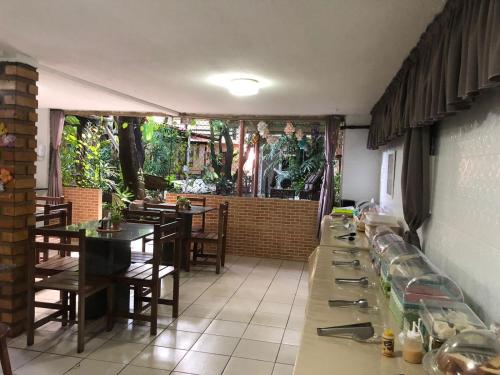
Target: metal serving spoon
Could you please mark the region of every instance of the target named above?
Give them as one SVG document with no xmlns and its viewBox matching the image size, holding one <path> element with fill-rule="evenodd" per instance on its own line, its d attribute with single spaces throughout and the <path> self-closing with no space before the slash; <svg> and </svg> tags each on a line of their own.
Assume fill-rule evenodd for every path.
<svg viewBox="0 0 500 375">
<path fill-rule="evenodd" d="M 346 300 L 329 300 L 328 303 L 330 307 L 340 307 L 357 306 L 360 308 L 368 308 L 369 306 L 369 302 L 365 299 L 359 299 L 354 301 Z"/>
<path fill-rule="evenodd" d="M 369 281 L 367 277 L 363 277 L 359 278 L 336 278 L 335 281 L 338 284 L 357 284 L 361 286 L 361 287 L 365 287 L 365 288 L 369 286 Z"/>
<path fill-rule="evenodd" d="M 335 261 L 337 260 L 332 261 L 332 265 L 337 266 L 351 266 L 354 268 L 360 268 L 361 266 L 361 264 L 359 260 L 357 259 L 350 261 Z"/>
</svg>

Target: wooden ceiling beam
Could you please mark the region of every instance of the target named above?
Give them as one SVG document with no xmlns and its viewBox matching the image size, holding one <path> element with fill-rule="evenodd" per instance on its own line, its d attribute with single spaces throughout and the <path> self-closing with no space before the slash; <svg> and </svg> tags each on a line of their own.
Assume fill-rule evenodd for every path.
<svg viewBox="0 0 500 375">
<path fill-rule="evenodd" d="M 197 119 L 209 119 L 232 120 L 238 121 L 241 120 L 252 120 L 285 121 L 289 120 L 290 121 L 296 120 L 307 121 L 326 121 L 331 115 L 240 115 L 218 114 L 194 113 L 180 113 L 179 116 L 192 118 Z M 342 118 L 345 117 L 342 115 L 332 115 Z"/>
<path fill-rule="evenodd" d="M 116 116 L 135 117 L 158 116 L 169 117 L 173 116 L 166 113 L 158 112 L 146 112 L 124 111 L 95 111 L 73 110 L 63 110 L 66 115 L 71 115 L 84 117 L 101 116 Z"/>
</svg>

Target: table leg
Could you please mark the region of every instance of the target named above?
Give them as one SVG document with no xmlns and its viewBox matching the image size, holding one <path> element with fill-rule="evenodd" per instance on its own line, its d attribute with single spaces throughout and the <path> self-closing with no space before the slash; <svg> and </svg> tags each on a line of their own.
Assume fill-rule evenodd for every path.
<svg viewBox="0 0 500 375">
<path fill-rule="evenodd" d="M 182 215 L 184 222 L 184 231 L 182 241 L 182 251 L 181 255 L 182 265 L 185 271 L 189 272 L 190 265 L 187 260 L 190 259 L 189 254 L 190 250 L 188 247 L 189 243 L 188 239 L 190 238 L 192 230 L 192 221 L 193 215 Z"/>
</svg>

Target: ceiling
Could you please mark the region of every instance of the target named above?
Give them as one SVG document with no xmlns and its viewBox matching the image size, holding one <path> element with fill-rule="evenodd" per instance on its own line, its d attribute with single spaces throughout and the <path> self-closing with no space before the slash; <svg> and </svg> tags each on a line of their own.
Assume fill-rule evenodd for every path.
<svg viewBox="0 0 500 375">
<path fill-rule="evenodd" d="M 40 67 L 40 107 L 87 110 L 168 111 L 229 114 L 304 115 L 343 114 L 366 115 L 378 99 L 425 28 L 444 5 L 444 0 L 156 0 L 2 0 L 0 4 L 0 48 L 13 49 L 36 60 Z M 245 74 L 266 79 L 268 84 L 259 95 L 251 97 L 233 97 L 225 89 L 210 82 L 210 76 L 225 73 Z"/>
</svg>

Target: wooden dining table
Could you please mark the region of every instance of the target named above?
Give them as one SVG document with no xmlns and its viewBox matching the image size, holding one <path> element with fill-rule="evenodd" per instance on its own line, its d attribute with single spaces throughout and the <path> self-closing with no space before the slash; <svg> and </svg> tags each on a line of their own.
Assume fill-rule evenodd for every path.
<svg viewBox="0 0 500 375">
<path fill-rule="evenodd" d="M 131 243 L 154 233 L 154 226 L 150 224 L 127 223 L 125 222 L 120 224 L 120 231 L 116 232 L 101 232 L 97 230 L 100 221 L 90 221 L 62 227 L 50 228 L 49 229 L 61 231 L 77 231 L 83 229 L 86 231 L 86 267 L 88 276 L 111 276 L 127 269 L 131 263 Z M 87 299 L 86 308 L 86 317 L 89 319 L 94 319 L 104 315 L 106 310 L 106 293 L 104 291 Z M 126 286 L 115 286 L 115 308 L 118 311 L 128 311 L 129 307 L 130 291 Z"/>
<path fill-rule="evenodd" d="M 186 253 L 189 251 L 188 246 L 189 241 L 186 241 L 191 237 L 193 218 L 196 215 L 201 215 L 211 211 L 217 210 L 217 207 L 205 206 L 197 206 L 193 205 L 188 209 L 178 209 L 172 208 L 172 204 L 165 204 L 165 208 L 160 208 L 161 204 L 156 204 L 154 209 L 160 209 L 166 212 L 177 212 L 182 218 L 184 222 L 183 228 L 182 239 L 182 254 L 181 256 L 183 268 L 186 270 Z"/>
</svg>

